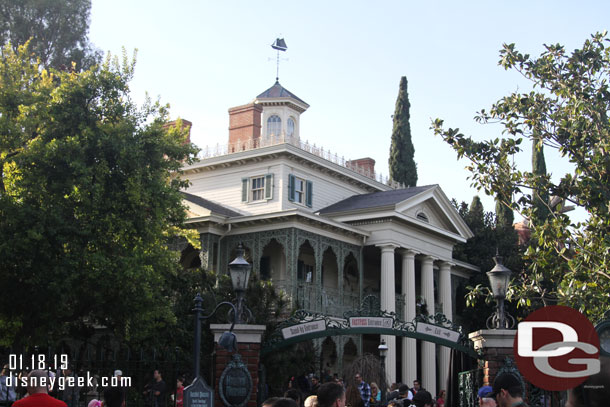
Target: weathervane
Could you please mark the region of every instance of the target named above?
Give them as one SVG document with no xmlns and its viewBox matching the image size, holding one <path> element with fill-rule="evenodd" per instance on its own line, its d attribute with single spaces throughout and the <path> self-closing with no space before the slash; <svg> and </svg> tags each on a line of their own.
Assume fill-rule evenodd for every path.
<svg viewBox="0 0 610 407">
<path fill-rule="evenodd" d="M 288 49 L 287 48 L 286 44 L 283 38 L 277 38 L 273 44 L 271 46 L 273 49 L 277 50 L 277 59 L 276 78 L 276 82 L 280 81 L 279 80 L 279 73 L 280 51 L 284 52 Z"/>
</svg>

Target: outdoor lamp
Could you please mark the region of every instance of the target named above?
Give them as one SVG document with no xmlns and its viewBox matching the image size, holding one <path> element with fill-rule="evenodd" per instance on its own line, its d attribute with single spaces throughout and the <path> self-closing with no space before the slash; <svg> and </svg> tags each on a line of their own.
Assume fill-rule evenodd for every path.
<svg viewBox="0 0 610 407">
<path fill-rule="evenodd" d="M 497 311 L 488 318 L 487 323 L 487 327 L 490 329 L 509 329 L 513 327 L 515 322 L 513 317 L 506 313 L 504 307 L 504 302 L 512 273 L 511 270 L 503 265 L 501 256 L 496 255 L 494 258 L 495 265 L 493 269 L 486 273 L 489 279 L 493 295 L 497 302 Z"/>
<path fill-rule="evenodd" d="M 232 281 L 233 290 L 237 293 L 242 293 L 246 291 L 252 266 L 247 262 L 243 256 L 245 252 L 241 243 L 240 243 L 237 249 L 237 257 L 228 265 L 230 274 Z"/>
<path fill-rule="evenodd" d="M 243 323 L 242 318 L 244 311 L 244 297 L 247 287 L 252 266 L 243 256 L 244 254 L 244 249 L 242 244 L 240 243 L 237 249 L 237 257 L 228 265 L 234 291 L 235 291 L 237 299 L 237 308 L 234 323 Z M 246 312 L 251 313 L 246 307 Z"/>
<path fill-rule="evenodd" d="M 379 353 L 381 358 L 384 359 L 385 359 L 386 356 L 388 351 L 388 347 L 386 344 L 385 339 L 382 338 L 381 341 L 380 345 L 378 347 Z"/>
<path fill-rule="evenodd" d="M 512 274 L 511 270 L 506 267 L 502 264 L 502 256 L 496 256 L 492 259 L 494 259 L 495 264 L 494 268 L 490 271 L 486 273 L 489 279 L 494 297 L 496 300 L 501 299 L 505 299 L 508 286 Z"/>
</svg>

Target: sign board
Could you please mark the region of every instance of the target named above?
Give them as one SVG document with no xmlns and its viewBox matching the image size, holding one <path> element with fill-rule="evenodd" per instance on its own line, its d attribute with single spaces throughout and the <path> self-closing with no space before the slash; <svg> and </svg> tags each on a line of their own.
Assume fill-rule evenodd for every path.
<svg viewBox="0 0 610 407">
<path fill-rule="evenodd" d="M 380 328 L 393 329 L 393 318 L 375 317 L 350 317 L 349 320 L 350 328 Z"/>
<path fill-rule="evenodd" d="M 219 381 L 219 391 L 220 397 L 226 407 L 241 407 L 247 405 L 251 395 L 253 384 L 251 376 L 247 368 L 243 363 L 239 354 L 234 354 L 231 361 L 224 370 Z"/>
<path fill-rule="evenodd" d="M 458 342 L 460 335 L 460 333 L 452 330 L 440 327 L 430 324 L 419 322 L 418 321 L 416 331 L 419 333 L 425 334 L 433 336 L 447 340 L 453 342 Z"/>
<path fill-rule="evenodd" d="M 324 320 L 319 320 L 291 326 L 282 329 L 282 334 L 284 339 L 288 339 L 315 332 L 326 331 L 326 324 Z"/>
<path fill-rule="evenodd" d="M 185 388 L 183 394 L 183 403 L 184 407 L 214 407 L 214 398 L 213 389 L 209 387 L 203 378 L 200 376 L 193 381 L 193 383 Z"/>
</svg>

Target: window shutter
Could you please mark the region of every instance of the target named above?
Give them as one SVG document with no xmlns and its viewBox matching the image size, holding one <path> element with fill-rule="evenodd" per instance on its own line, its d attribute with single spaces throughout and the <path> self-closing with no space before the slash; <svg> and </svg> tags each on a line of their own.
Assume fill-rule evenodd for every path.
<svg viewBox="0 0 610 407">
<path fill-rule="evenodd" d="M 273 174 L 267 174 L 265 177 L 265 199 L 272 199 L 273 197 Z"/>
<path fill-rule="evenodd" d="M 310 181 L 306 181 L 306 205 L 311 208 L 312 207 L 313 187 L 313 183 Z"/>
<path fill-rule="evenodd" d="M 248 195 L 249 179 L 247 178 L 242 178 L 242 202 L 248 202 Z"/>
<path fill-rule="evenodd" d="M 295 179 L 294 175 L 290 174 L 289 175 L 288 193 L 288 197 L 289 201 L 293 202 L 295 199 Z"/>
</svg>

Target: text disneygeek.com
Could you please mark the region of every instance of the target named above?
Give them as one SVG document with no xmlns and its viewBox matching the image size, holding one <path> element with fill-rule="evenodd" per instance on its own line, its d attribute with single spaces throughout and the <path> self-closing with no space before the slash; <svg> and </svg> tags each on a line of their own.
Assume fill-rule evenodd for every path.
<svg viewBox="0 0 610 407">
<path fill-rule="evenodd" d="M 68 387 L 91 387 L 95 386 L 96 382 L 103 387 L 131 387 L 131 377 L 108 377 L 104 376 L 100 377 L 92 376 L 87 371 L 86 376 L 80 376 L 76 377 L 68 376 L 55 377 L 51 376 L 35 377 L 19 377 L 12 375 L 6 376 L 6 386 L 10 388 L 15 385 L 25 387 L 29 386 L 34 387 L 45 387 L 54 388 L 61 391 Z"/>
</svg>

